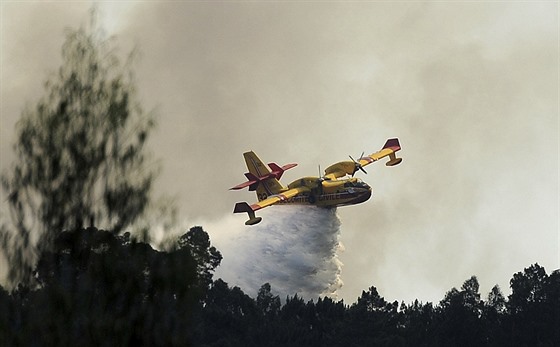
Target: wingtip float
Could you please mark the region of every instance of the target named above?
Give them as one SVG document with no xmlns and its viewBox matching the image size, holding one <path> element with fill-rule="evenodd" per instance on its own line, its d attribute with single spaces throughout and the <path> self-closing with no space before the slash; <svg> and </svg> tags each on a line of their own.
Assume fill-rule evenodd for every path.
<svg viewBox="0 0 560 347">
<path fill-rule="evenodd" d="M 238 190 L 249 186 L 249 191 L 256 191 L 258 202 L 250 205 L 246 202 L 237 202 L 234 208 L 234 213 L 247 213 L 249 218 L 244 224 L 251 225 L 259 223 L 263 218 L 255 216 L 255 211 L 276 204 L 291 204 L 312 205 L 327 208 L 361 203 L 369 199 L 372 191 L 370 186 L 354 176 L 357 171 L 366 172 L 363 167 L 383 158 L 390 157 L 385 166 L 396 166 L 403 160 L 395 155 L 401 148 L 398 138 L 392 138 L 387 141 L 381 150 L 367 156 L 362 155 L 358 160 L 342 161 L 334 164 L 325 169 L 325 175 L 321 177 L 302 177 L 292 182 L 286 187 L 281 184 L 279 180 L 285 171 L 296 166 L 298 164 L 288 164 L 281 167 L 274 163 L 269 163 L 267 167 L 252 150 L 243 154 L 249 172 L 245 174 L 247 181 L 229 189 Z"/>
</svg>

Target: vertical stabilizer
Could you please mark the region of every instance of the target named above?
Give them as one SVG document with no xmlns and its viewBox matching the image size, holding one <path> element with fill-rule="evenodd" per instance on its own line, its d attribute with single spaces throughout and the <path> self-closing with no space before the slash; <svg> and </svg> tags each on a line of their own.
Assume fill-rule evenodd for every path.
<svg viewBox="0 0 560 347">
<path fill-rule="evenodd" d="M 258 185 L 256 189 L 257 197 L 259 201 L 266 199 L 268 196 L 282 192 L 285 188 L 281 184 L 274 176 L 271 171 L 258 157 L 254 152 L 250 151 L 243 154 L 245 159 L 246 164 L 250 174 L 254 175 L 255 177 L 259 178 Z"/>
</svg>

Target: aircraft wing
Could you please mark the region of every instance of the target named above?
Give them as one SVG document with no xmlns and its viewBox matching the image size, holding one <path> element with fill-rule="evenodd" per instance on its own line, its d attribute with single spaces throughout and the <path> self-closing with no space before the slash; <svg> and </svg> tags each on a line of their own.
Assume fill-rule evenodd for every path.
<svg viewBox="0 0 560 347">
<path fill-rule="evenodd" d="M 364 156 L 356 161 L 343 161 L 332 165 L 325 170 L 325 178 L 334 179 L 348 175 L 354 175 L 356 171 L 361 170 L 365 172 L 363 167 L 368 165 L 385 157 L 389 156 L 390 160 L 385 164 L 388 166 L 393 166 L 399 164 L 402 160 L 402 158 L 397 158 L 395 153 L 401 149 L 398 138 L 388 139 L 387 141 L 381 150 L 367 156 Z"/>
<path fill-rule="evenodd" d="M 263 200 L 260 201 L 252 205 L 254 211 L 270 206 L 278 202 L 283 201 L 296 196 L 304 192 L 308 192 L 311 190 L 307 187 L 298 187 L 296 188 L 290 189 L 284 192 L 277 194 L 272 195 Z"/>
<path fill-rule="evenodd" d="M 308 187 L 303 187 L 299 187 L 287 190 L 278 194 L 271 195 L 265 199 L 251 205 L 245 202 L 240 202 L 236 204 L 234 209 L 234 213 L 240 213 L 244 212 L 248 213 L 249 217 L 245 224 L 247 225 L 251 225 L 259 223 L 263 219 L 260 217 L 256 217 L 254 212 L 263 208 L 267 207 L 296 196 L 302 193 L 311 191 Z"/>
<path fill-rule="evenodd" d="M 359 163 L 362 167 L 388 156 L 390 157 L 390 161 L 385 164 L 388 166 L 393 166 L 399 164 L 402 160 L 402 158 L 397 158 L 395 153 L 401 149 L 400 144 L 398 138 L 388 140 L 380 151 L 374 153 L 369 155 L 370 156 L 363 157 L 358 160 Z"/>
</svg>

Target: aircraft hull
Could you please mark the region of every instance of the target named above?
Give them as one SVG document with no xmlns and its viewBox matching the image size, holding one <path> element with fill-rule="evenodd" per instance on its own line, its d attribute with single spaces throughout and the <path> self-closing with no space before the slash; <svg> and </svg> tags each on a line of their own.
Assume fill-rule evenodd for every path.
<svg viewBox="0 0 560 347">
<path fill-rule="evenodd" d="M 277 204 L 313 205 L 320 207 L 333 207 L 358 204 L 365 202 L 371 197 L 372 193 L 371 189 L 354 189 L 354 191 L 347 191 L 317 195 L 315 196 L 310 195 L 308 196 L 298 196 L 284 200 Z"/>
</svg>

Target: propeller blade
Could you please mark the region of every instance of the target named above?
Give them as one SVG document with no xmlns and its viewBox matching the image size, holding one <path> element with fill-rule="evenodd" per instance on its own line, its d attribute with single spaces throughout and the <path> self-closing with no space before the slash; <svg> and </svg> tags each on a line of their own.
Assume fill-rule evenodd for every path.
<svg viewBox="0 0 560 347">
<path fill-rule="evenodd" d="M 355 173 L 359 170 L 366 174 L 368 174 L 367 173 L 360 163 L 354 159 L 351 155 L 349 155 L 350 159 L 354 162 L 355 166 L 354 170 L 351 176 L 353 177 Z M 362 152 L 360 159 L 362 158 L 365 152 Z"/>
</svg>

